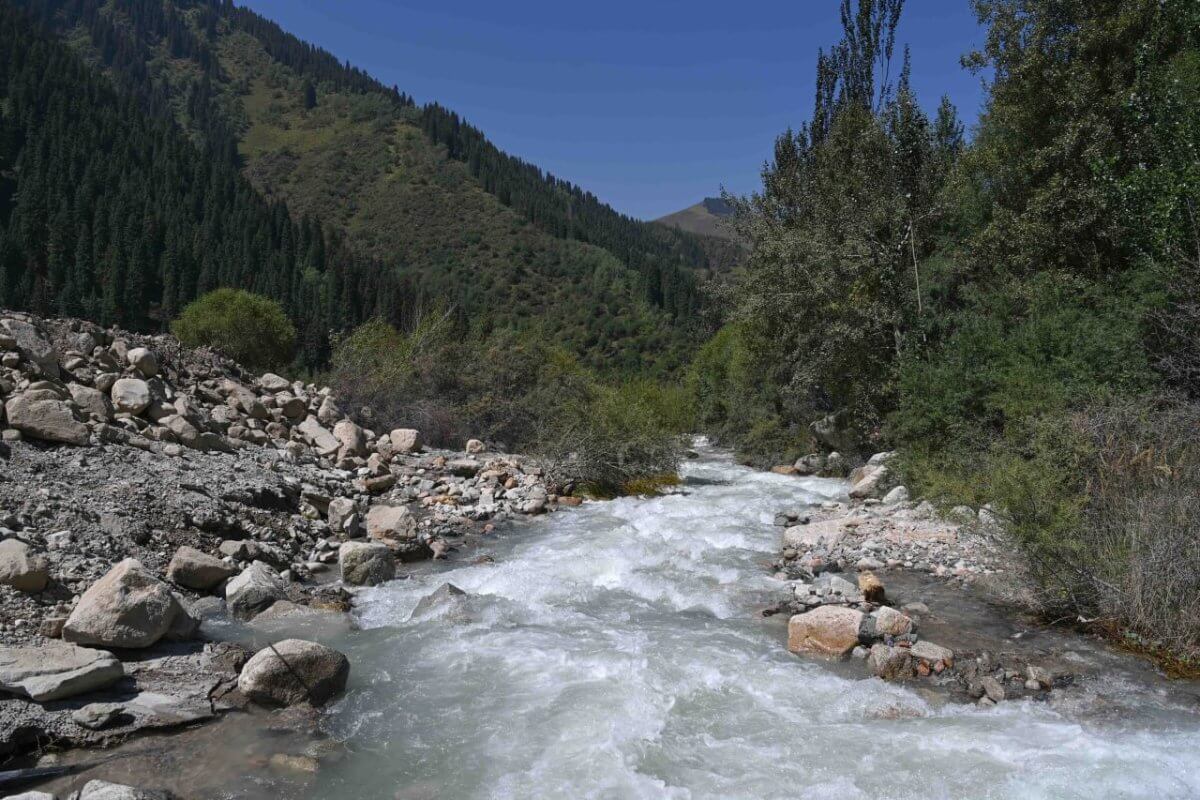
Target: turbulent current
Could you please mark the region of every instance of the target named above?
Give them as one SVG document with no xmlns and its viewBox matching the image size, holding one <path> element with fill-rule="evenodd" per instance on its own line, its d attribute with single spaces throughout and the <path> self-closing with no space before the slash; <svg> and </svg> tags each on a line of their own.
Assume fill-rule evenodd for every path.
<svg viewBox="0 0 1200 800">
<path fill-rule="evenodd" d="M 775 512 L 837 496 L 843 484 L 829 480 L 787 478 L 741 468 L 712 453 L 685 466 L 685 493 L 650 499 L 623 499 L 559 513 L 498 536 L 489 552 L 495 560 L 463 561 L 367 591 L 359 600 L 360 631 L 339 642 L 354 666 L 349 694 L 332 711 L 325 730 L 346 745 L 343 759 L 322 767 L 309 796 L 327 798 L 1014 798 L 1200 798 L 1200 723 L 1190 711 L 1150 697 L 1132 714 L 1072 714 L 1035 702 L 1008 702 L 990 710 L 938 702 L 916 689 L 863 678 L 862 672 L 807 660 L 786 652 L 783 620 L 758 614 L 782 589 L 766 567 L 778 548 Z M 421 600 L 448 581 L 470 594 L 449 604 L 413 613 Z"/>
</svg>

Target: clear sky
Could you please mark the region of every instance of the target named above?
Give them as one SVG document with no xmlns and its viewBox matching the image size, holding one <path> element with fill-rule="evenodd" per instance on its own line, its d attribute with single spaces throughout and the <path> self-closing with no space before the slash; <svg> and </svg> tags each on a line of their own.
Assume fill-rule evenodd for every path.
<svg viewBox="0 0 1200 800">
<path fill-rule="evenodd" d="M 816 52 L 839 39 L 838 0 L 608 0 L 594 3 L 577 0 L 342 0 L 238 0 L 301 38 L 317 44 L 423 102 L 436 101 L 462 114 L 502 149 L 576 183 L 625 213 L 649 220 L 692 204 L 725 188 L 740 194 L 757 189 L 761 167 L 778 132 L 806 121 L 811 110 Z M 969 125 L 976 119 L 983 96 L 980 78 L 960 68 L 959 57 L 983 39 L 967 0 L 908 0 L 898 39 L 912 46 L 914 85 L 923 104 L 932 110 L 947 93 Z"/>
</svg>

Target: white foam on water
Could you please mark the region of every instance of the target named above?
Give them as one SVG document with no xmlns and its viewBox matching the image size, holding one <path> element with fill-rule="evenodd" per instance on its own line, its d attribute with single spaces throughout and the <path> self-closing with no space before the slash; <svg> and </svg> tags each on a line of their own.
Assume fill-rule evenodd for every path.
<svg viewBox="0 0 1200 800">
<path fill-rule="evenodd" d="M 323 768 L 313 797 L 398 798 L 922 798 L 1200 798 L 1200 722 L 1189 715 L 1145 716 L 1104 725 L 1073 720 L 1042 704 L 1015 701 L 988 711 L 956 706 L 933 709 L 914 689 L 873 679 L 849 680 L 784 650 L 782 627 L 756 614 L 781 588 L 764 567 L 778 548 L 779 531 L 770 524 L 776 511 L 840 495 L 841 482 L 765 475 L 710 457 L 687 465 L 687 495 L 597 503 L 551 516 L 496 541 L 496 563 L 456 565 L 363 592 L 359 614 L 366 631 L 344 641 L 354 667 L 350 693 L 333 709 L 328 730 L 347 744 L 349 757 Z M 408 619 L 418 602 L 446 581 L 469 592 L 464 615 Z"/>
</svg>

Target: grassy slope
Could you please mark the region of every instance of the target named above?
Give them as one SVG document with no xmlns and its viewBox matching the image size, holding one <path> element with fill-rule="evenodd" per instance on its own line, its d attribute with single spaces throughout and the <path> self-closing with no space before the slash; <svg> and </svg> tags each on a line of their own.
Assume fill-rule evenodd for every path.
<svg viewBox="0 0 1200 800">
<path fill-rule="evenodd" d="M 733 239 L 732 233 L 723 225 L 723 218 L 711 213 L 703 202 L 665 216 L 657 220 L 658 223 L 693 233 L 725 239 Z"/>
<path fill-rule="evenodd" d="M 230 79 L 231 114 L 243 119 L 241 150 L 249 177 L 262 191 L 283 197 L 295 213 L 313 213 L 347 231 L 354 246 L 402 269 L 418 270 L 431 293 L 497 325 L 538 326 L 597 366 L 636 369 L 677 364 L 685 346 L 684 336 L 662 314 L 643 301 L 633 275 L 604 249 L 551 236 L 528 223 L 481 188 L 461 163 L 447 159 L 406 116 L 411 111 L 398 109 L 381 97 L 320 92 L 317 108 L 304 109 L 300 79 L 270 59 L 257 41 L 242 32 L 222 36 L 220 60 Z"/>
</svg>

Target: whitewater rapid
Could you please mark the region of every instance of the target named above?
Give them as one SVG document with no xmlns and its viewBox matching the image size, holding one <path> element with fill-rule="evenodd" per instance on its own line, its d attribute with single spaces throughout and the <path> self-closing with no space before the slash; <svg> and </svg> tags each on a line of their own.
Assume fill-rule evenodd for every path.
<svg viewBox="0 0 1200 800">
<path fill-rule="evenodd" d="M 932 702 L 915 687 L 892 685 L 792 655 L 784 648 L 784 621 L 758 613 L 778 599 L 782 586 L 766 567 L 779 548 L 775 512 L 841 495 L 841 482 L 776 476 L 735 465 L 716 452 L 686 464 L 684 494 L 591 503 L 504 532 L 486 550 L 495 560 L 464 560 L 362 592 L 357 605 L 361 630 L 339 642 L 354 666 L 350 690 L 324 723 L 328 733 L 345 744 L 346 757 L 322 767 L 310 796 L 324 798 L 837 798 L 1017 798 L 1200 798 L 1200 724 L 1192 711 L 1161 702 L 1145 713 L 1085 722 L 1033 701 L 1005 703 L 991 710 Z M 409 617 L 422 599 L 449 581 L 470 595 L 450 610 Z"/>
</svg>

